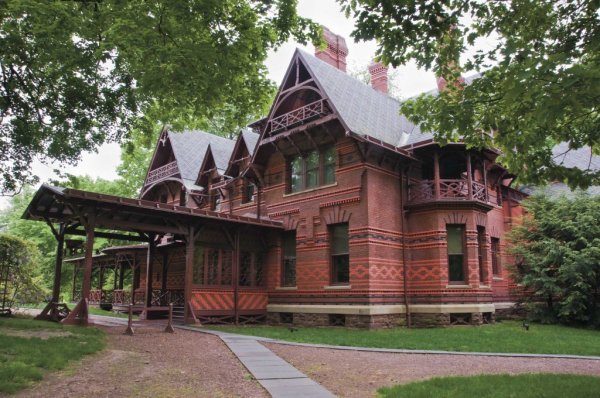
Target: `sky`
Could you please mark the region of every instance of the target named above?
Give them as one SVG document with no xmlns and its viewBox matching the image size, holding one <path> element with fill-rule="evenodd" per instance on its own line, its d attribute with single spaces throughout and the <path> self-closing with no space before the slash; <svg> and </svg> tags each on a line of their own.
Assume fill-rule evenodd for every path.
<svg viewBox="0 0 600 398">
<path fill-rule="evenodd" d="M 349 49 L 347 60 L 349 70 L 353 70 L 366 67 L 374 57 L 377 45 L 373 42 L 365 42 L 355 43 L 350 36 L 353 29 L 353 21 L 346 18 L 335 0 L 299 0 L 298 10 L 299 14 L 325 26 L 335 33 L 344 36 Z M 84 153 L 76 166 L 62 165 L 58 164 L 46 165 L 36 161 L 32 166 L 33 172 L 44 182 L 56 177 L 53 169 L 59 169 L 64 172 L 79 175 L 88 175 L 95 178 L 112 179 L 117 179 L 116 168 L 120 161 L 120 148 L 118 144 L 113 143 L 101 146 L 96 153 Z M 400 88 L 400 97 L 406 98 L 425 91 L 435 88 L 435 79 L 433 73 L 417 69 L 414 64 L 409 64 L 398 69 L 396 85 Z M 313 45 L 303 46 L 291 41 L 271 52 L 266 62 L 270 78 L 280 85 L 295 48 L 301 48 L 310 53 L 314 52 Z M 7 206 L 7 198 L 0 198 L 0 208 Z"/>
</svg>

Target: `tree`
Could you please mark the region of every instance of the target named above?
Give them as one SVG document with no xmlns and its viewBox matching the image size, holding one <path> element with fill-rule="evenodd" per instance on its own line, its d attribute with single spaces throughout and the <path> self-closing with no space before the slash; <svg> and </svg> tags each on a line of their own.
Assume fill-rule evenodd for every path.
<svg viewBox="0 0 600 398">
<path fill-rule="evenodd" d="M 351 14 L 356 20 L 353 38 L 365 40 L 376 39 L 379 45 L 377 55 L 384 63 L 397 66 L 411 60 L 446 80 L 447 88 L 435 96 L 423 96 L 403 104 L 401 111 L 425 130 L 433 131 L 441 144 L 462 139 L 471 147 L 494 147 L 503 150 L 501 161 L 524 181 L 536 184 L 546 181 L 562 180 L 574 188 L 600 184 L 600 170 L 588 167 L 578 168 L 557 164 L 553 147 L 567 141 L 569 149 L 588 148 L 596 155 L 600 154 L 600 114 L 597 108 L 600 98 L 600 2 L 593 0 L 554 1 L 497 1 L 463 0 L 426 1 L 410 0 L 338 0 L 347 14 Z M 482 76 L 465 86 L 461 76 L 477 72 Z M 489 49 L 482 45 L 485 40 L 494 42 Z"/>
<path fill-rule="evenodd" d="M 14 236 L 4 234 L 0 234 L 0 267 L 3 271 L 3 275 L 7 275 L 6 296 L 5 309 L 10 309 L 16 302 L 29 303 L 36 303 L 41 301 L 44 297 L 44 291 L 41 285 L 38 273 L 39 252 L 34 244 Z M 4 279 L 0 283 L 0 289 L 5 290 Z"/>
<path fill-rule="evenodd" d="M 151 108 L 161 110 L 152 124 L 159 122 L 185 127 L 197 119 L 210 120 L 229 106 L 238 111 L 231 114 L 241 123 L 246 116 L 260 109 L 271 94 L 264 64 L 268 50 L 281 44 L 291 36 L 301 42 L 320 40 L 320 27 L 296 15 L 296 0 L 198 0 L 127 2 L 95 1 L 65 2 L 49 2 L 34 0 L 0 1 L 0 177 L 0 191 L 6 194 L 18 191 L 22 184 L 35 180 L 29 168 L 33 159 L 75 163 L 82 151 L 94 150 L 104 142 L 121 140 L 133 127 L 149 133 L 147 119 L 140 118 Z"/>
<path fill-rule="evenodd" d="M 517 260 L 512 270 L 516 282 L 522 285 L 525 293 L 523 298 L 534 315 L 544 320 L 595 324 L 600 327 L 600 197 L 581 194 L 573 199 L 564 197 L 556 199 L 541 195 L 531 197 L 524 202 L 528 215 L 524 217 L 522 225 L 515 227 L 510 234 L 510 252 Z"/>
</svg>

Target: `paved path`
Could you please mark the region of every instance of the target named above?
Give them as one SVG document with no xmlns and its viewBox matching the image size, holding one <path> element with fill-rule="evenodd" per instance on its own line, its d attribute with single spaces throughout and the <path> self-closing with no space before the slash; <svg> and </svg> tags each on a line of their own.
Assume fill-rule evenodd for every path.
<svg viewBox="0 0 600 398">
<path fill-rule="evenodd" d="M 333 394 L 288 363 L 258 342 L 257 338 L 214 331 L 200 330 L 196 327 L 176 326 L 182 329 L 218 335 L 222 340 L 263 387 L 275 398 L 293 398 L 297 397 L 326 398 L 336 397 Z"/>
</svg>

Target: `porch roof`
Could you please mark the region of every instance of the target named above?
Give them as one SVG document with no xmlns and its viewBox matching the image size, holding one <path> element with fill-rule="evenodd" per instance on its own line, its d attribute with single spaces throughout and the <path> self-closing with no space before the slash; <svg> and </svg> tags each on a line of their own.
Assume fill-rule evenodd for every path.
<svg viewBox="0 0 600 398">
<path fill-rule="evenodd" d="M 185 235 L 188 227 L 200 227 L 206 225 L 226 227 L 253 226 L 274 229 L 283 229 L 282 223 L 277 221 L 240 216 L 178 206 L 143 200 L 126 198 L 79 190 L 59 187 L 43 184 L 38 190 L 23 214 L 22 219 L 41 220 L 51 223 L 62 223 L 69 224 L 67 234 L 82 234 L 81 228 L 91 222 L 95 228 L 142 233 L 170 233 L 180 235 Z M 147 240 L 132 236 L 118 234 L 112 237 L 130 240 Z M 101 231 L 97 236 L 102 237 Z"/>
</svg>

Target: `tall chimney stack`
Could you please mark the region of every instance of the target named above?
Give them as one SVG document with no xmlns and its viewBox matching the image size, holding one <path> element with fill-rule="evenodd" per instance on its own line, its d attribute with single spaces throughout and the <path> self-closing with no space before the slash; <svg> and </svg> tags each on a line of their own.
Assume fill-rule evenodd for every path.
<svg viewBox="0 0 600 398">
<path fill-rule="evenodd" d="M 371 77 L 371 84 L 374 89 L 383 93 L 386 94 L 388 93 L 388 67 L 379 62 L 374 61 L 367 67 Z"/>
<path fill-rule="evenodd" d="M 315 49 L 315 56 L 320 59 L 341 70 L 346 72 L 346 58 L 348 54 L 348 49 L 344 38 L 330 31 L 327 27 L 323 27 L 323 34 L 326 44 L 326 48 L 322 50 L 318 48 Z"/>
</svg>

